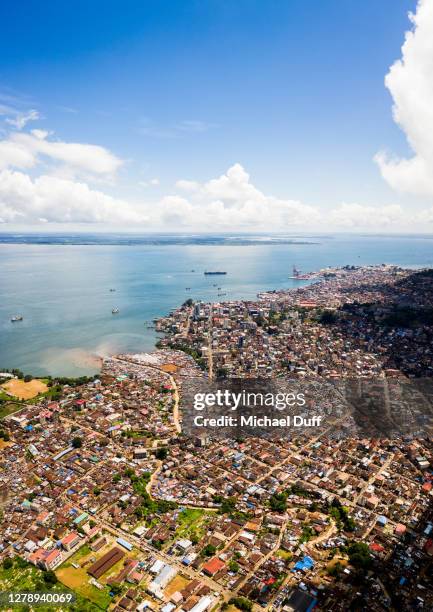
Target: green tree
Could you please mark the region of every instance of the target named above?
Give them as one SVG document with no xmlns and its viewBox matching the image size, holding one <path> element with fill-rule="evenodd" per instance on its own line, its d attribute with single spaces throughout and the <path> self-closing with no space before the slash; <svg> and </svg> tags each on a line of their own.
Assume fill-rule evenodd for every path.
<svg viewBox="0 0 433 612">
<path fill-rule="evenodd" d="M 211 544 L 208 544 L 203 548 L 202 553 L 205 556 L 211 556 L 215 555 L 216 551 L 216 547 L 215 546 Z"/>
<path fill-rule="evenodd" d="M 349 557 L 350 562 L 355 568 L 360 569 L 365 571 L 369 569 L 372 563 L 372 558 L 369 547 L 366 543 L 362 542 L 355 542 L 350 544 L 347 550 Z"/>
<path fill-rule="evenodd" d="M 253 604 L 250 600 L 244 597 L 237 597 L 230 599 L 229 603 L 236 606 L 238 609 L 244 612 L 251 612 Z"/>
<path fill-rule="evenodd" d="M 121 584 L 117 583 L 114 583 L 110 585 L 111 591 L 114 595 L 117 595 L 121 593 L 122 592 L 122 588 Z"/>
<path fill-rule="evenodd" d="M 226 514 L 232 514 L 234 511 L 236 507 L 236 500 L 233 496 L 228 498 L 222 499 L 220 509 L 221 513 Z"/>
<path fill-rule="evenodd" d="M 287 494 L 283 492 L 281 493 L 276 493 L 271 496 L 269 502 L 271 510 L 278 512 L 284 512 L 287 508 Z"/>
<path fill-rule="evenodd" d="M 160 460 L 165 460 L 168 454 L 168 449 L 166 448 L 161 448 L 158 448 L 155 453 L 156 458 Z"/>
<path fill-rule="evenodd" d="M 13 562 L 11 558 L 10 557 L 6 557 L 3 561 L 3 567 L 5 570 L 9 569 L 13 567 Z"/>
<path fill-rule="evenodd" d="M 324 325 L 331 325 L 337 322 L 338 318 L 334 311 L 326 310 L 321 314 L 319 321 Z"/>
<path fill-rule="evenodd" d="M 328 574 L 333 577 L 338 577 L 341 573 L 343 570 L 343 566 L 340 562 L 336 562 L 335 564 L 330 567 L 327 571 Z"/>
<path fill-rule="evenodd" d="M 58 581 L 57 577 L 54 571 L 50 570 L 44 572 L 43 576 L 44 582 L 48 585 L 53 585 L 57 583 Z"/>
<path fill-rule="evenodd" d="M 81 448 L 83 443 L 82 438 L 78 436 L 77 436 L 73 438 L 72 442 L 72 446 L 75 448 Z"/>
</svg>

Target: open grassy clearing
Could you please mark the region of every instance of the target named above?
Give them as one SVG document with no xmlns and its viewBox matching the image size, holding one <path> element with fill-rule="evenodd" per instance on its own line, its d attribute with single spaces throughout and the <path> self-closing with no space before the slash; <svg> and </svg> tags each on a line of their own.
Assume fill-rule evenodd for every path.
<svg viewBox="0 0 433 612">
<path fill-rule="evenodd" d="M 16 592 L 29 591 L 71 592 L 70 588 L 66 590 L 64 584 L 58 583 L 52 586 L 47 584 L 44 580 L 44 572 L 22 560 L 15 558 L 13 568 L 6 569 L 0 564 L 0 591 L 12 591 Z M 73 591 L 76 596 L 76 600 L 74 604 L 63 608 L 56 605 L 56 610 L 61 611 L 63 610 L 71 612 L 97 612 L 101 609 L 93 604 L 93 603 L 82 598 L 77 592 Z M 41 612 L 52 612 L 54 606 L 38 606 L 37 610 Z M 21 612 L 30 608 L 23 606 L 14 607 L 13 609 Z"/>
</svg>

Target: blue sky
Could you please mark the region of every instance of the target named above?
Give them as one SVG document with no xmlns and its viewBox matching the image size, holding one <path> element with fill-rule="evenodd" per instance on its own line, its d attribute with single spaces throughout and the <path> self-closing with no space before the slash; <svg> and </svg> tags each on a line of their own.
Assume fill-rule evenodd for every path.
<svg viewBox="0 0 433 612">
<path fill-rule="evenodd" d="M 404 34 L 410 27 L 408 11 L 416 11 L 416 0 L 261 0 L 153 1 L 59 1 L 2 2 L 0 9 L 0 103 L 18 113 L 36 109 L 39 119 L 27 123 L 20 131 L 45 130 L 53 141 L 99 145 L 123 161 L 114 178 L 84 177 L 89 187 L 137 206 L 142 201 L 157 207 L 161 199 L 175 196 L 175 182 L 184 179 L 200 183 L 201 189 L 207 181 L 219 177 L 235 164 L 241 164 L 260 193 L 328 211 L 344 202 L 370 207 L 394 205 L 423 209 L 431 205 L 430 193 L 407 194 L 383 178 L 373 156 L 383 149 L 403 158 L 411 155 L 404 133 L 392 119 L 392 98 L 383 80 L 393 62 L 401 58 Z M 45 158 L 25 169 L 33 181 L 42 173 L 59 176 Z M 3 126 L 3 138 L 7 140 L 10 123 Z M 60 178 L 72 180 L 70 173 Z M 215 196 L 224 201 L 219 191 Z"/>
</svg>

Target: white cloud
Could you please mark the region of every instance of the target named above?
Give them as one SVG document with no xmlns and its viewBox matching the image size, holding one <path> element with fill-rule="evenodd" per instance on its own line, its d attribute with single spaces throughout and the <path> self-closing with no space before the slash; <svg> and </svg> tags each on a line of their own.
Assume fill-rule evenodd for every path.
<svg viewBox="0 0 433 612">
<path fill-rule="evenodd" d="M 109 176 L 114 175 L 117 170 L 124 162 L 102 146 L 77 143 L 70 143 L 49 139 L 49 132 L 34 129 L 30 133 L 14 132 L 9 135 L 8 139 L 0 141 L 0 168 L 30 168 L 45 159 L 49 161 L 62 164 L 63 169 L 71 175 L 82 174 L 105 175 Z"/>
<path fill-rule="evenodd" d="M 30 168 L 34 166 L 36 162 L 34 154 L 26 148 L 17 143 L 12 140 L 4 140 L 0 142 L 0 170 L 8 167 L 23 168 Z"/>
<path fill-rule="evenodd" d="M 18 171 L 4 170 L 0 172 L 0 223 L 21 223 L 30 224 L 44 222 L 67 223 L 146 223 L 147 215 L 138 208 L 120 199 L 116 199 L 97 190 L 93 190 L 85 183 L 71 181 L 51 176 L 43 175 L 33 180 L 26 174 Z"/>
<path fill-rule="evenodd" d="M 405 214 L 401 206 L 397 205 L 390 205 L 377 207 L 369 206 L 365 206 L 355 203 L 343 203 L 331 211 L 329 218 L 330 225 L 340 228 L 353 229 L 361 228 L 365 229 L 388 228 L 405 225 L 410 221 Z"/>
<path fill-rule="evenodd" d="M 114 174 L 123 163 L 123 162 L 109 151 L 103 147 L 96 145 L 76 143 L 68 143 L 60 141 L 50 141 L 46 139 L 47 134 L 35 130 L 32 134 L 15 134 L 13 137 L 15 141 L 34 153 L 35 156 L 44 155 L 53 160 L 59 161 L 74 169 L 96 174 Z"/>
<path fill-rule="evenodd" d="M 413 24 L 413 29 L 407 32 L 402 49 L 402 57 L 392 65 L 385 79 L 385 83 L 393 98 L 393 118 L 405 133 L 414 155 L 408 159 L 390 158 L 385 152 L 380 152 L 374 157 L 383 177 L 395 190 L 420 195 L 433 195 L 433 30 L 433 2 L 429 0 L 419 0 L 416 13 L 409 16 Z"/>
<path fill-rule="evenodd" d="M 11 118 L 11 117 L 5 119 L 6 123 L 7 123 L 13 126 L 18 130 L 22 130 L 29 121 L 34 121 L 40 118 L 40 113 L 36 110 L 32 109 L 27 112 L 23 113 L 17 113 L 15 117 Z"/>
<path fill-rule="evenodd" d="M 105 148 L 93 145 L 55 141 L 47 131 L 33 130 L 29 132 L 13 133 L 0 143 L 0 222 L 27 225 L 42 223 L 99 223 L 107 225 L 119 224 L 147 229 L 180 229 L 199 231 L 288 231 L 293 230 L 308 231 L 332 229 L 373 230 L 378 228 L 391 229 L 425 229 L 426 225 L 433 223 L 433 208 L 413 215 L 406 214 L 401 207 L 393 205 L 378 207 L 344 203 L 327 212 L 296 200 L 284 199 L 265 194 L 252 183 L 249 175 L 240 163 L 235 163 L 221 176 L 202 182 L 181 179 L 176 184 L 177 193 L 167 195 L 158 201 L 134 203 L 107 194 L 89 186 L 88 180 L 112 175 L 123 162 Z M 139 183 L 143 187 L 158 186 L 159 179 L 155 178 Z M 30 169 L 34 175 L 42 165 L 43 169 L 37 177 L 31 177 L 23 171 Z M 86 180 L 78 180 L 76 176 L 85 176 Z M 47 160 L 50 173 L 46 172 Z"/>
<path fill-rule="evenodd" d="M 163 200 L 164 220 L 168 223 L 173 218 L 173 223 L 205 229 L 213 229 L 217 228 L 230 229 L 240 228 L 247 229 L 276 229 L 283 230 L 304 225 L 307 229 L 310 224 L 317 222 L 320 216 L 317 209 L 294 200 L 284 200 L 265 195 L 251 183 L 249 175 L 240 164 L 236 163 L 228 169 L 226 173 L 215 179 L 210 180 L 202 184 L 195 181 L 185 180 L 177 180 L 176 187 L 187 194 L 189 199 L 176 197 Z"/>
</svg>

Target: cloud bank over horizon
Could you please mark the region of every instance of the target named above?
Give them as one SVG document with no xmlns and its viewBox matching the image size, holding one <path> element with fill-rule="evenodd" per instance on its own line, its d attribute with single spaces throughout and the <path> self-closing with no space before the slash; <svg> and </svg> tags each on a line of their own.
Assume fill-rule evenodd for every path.
<svg viewBox="0 0 433 612">
<path fill-rule="evenodd" d="M 234 230 L 253 231 L 262 230 L 283 232 L 287 230 L 309 231 L 329 229 L 363 230 L 425 228 L 427 223 L 433 223 L 433 208 L 413 214 L 396 205 L 378 207 L 361 205 L 357 203 L 344 203 L 325 211 L 316 206 L 308 205 L 296 200 L 288 200 L 266 195 L 252 183 L 248 174 L 241 164 L 236 163 L 220 176 L 203 183 L 183 179 L 176 182 L 175 193 L 164 196 L 155 201 L 132 202 L 108 195 L 99 189 L 91 188 L 87 182 L 62 176 L 43 174 L 34 178 L 24 172 L 8 168 L 0 171 L 0 221 L 5 228 L 8 224 L 27 225 L 65 224 L 103 224 L 107 226 L 125 226 L 131 224 L 133 230 L 175 230 L 230 231 Z M 99 173 L 99 162 L 92 168 Z M 85 168 L 86 172 L 90 172 L 90 166 Z"/>
</svg>

